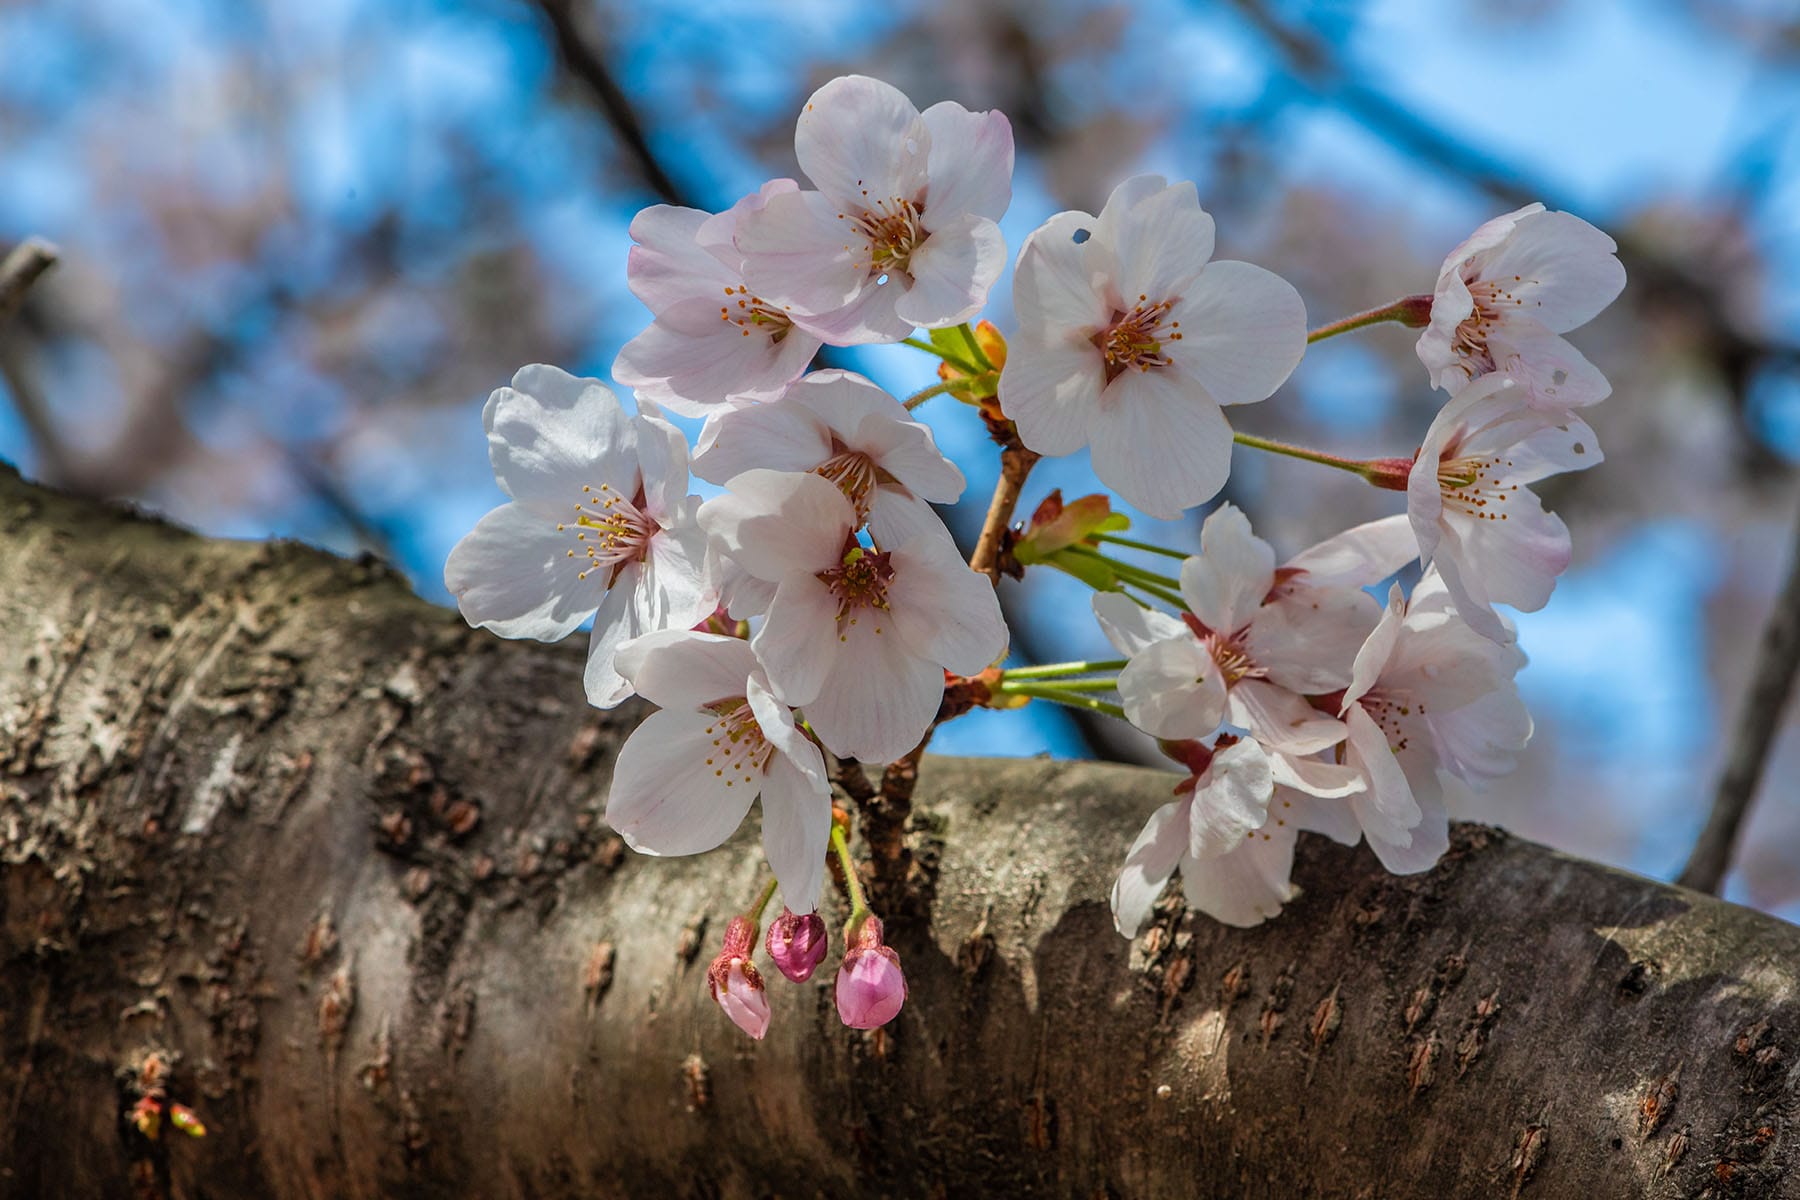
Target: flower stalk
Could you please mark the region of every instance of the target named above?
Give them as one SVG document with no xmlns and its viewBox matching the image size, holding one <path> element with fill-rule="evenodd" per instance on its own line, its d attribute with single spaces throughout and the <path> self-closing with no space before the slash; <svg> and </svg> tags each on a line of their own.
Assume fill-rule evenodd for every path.
<svg viewBox="0 0 1800 1200">
<path fill-rule="evenodd" d="M 1346 317 L 1309 332 L 1306 339 L 1309 345 L 1343 333 L 1385 322 L 1397 322 L 1409 328 L 1423 328 L 1430 323 L 1433 295 L 1429 293 L 1405 296 L 1388 304 Z"/>
</svg>

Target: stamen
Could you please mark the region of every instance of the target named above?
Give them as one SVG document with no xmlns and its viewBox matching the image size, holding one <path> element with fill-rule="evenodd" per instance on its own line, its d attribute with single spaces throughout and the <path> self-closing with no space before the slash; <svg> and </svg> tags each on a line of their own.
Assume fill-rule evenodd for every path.
<svg viewBox="0 0 1800 1200">
<path fill-rule="evenodd" d="M 1137 304 L 1128 312 L 1115 312 L 1112 322 L 1091 336 L 1091 341 L 1103 353 L 1107 383 L 1132 367 L 1144 372 L 1153 366 L 1169 366 L 1171 361 L 1163 352 L 1164 342 L 1182 340 L 1179 321 L 1170 322 L 1165 330 L 1164 323 L 1175 301 L 1166 300 L 1150 304 L 1146 295 L 1140 294 Z"/>
</svg>

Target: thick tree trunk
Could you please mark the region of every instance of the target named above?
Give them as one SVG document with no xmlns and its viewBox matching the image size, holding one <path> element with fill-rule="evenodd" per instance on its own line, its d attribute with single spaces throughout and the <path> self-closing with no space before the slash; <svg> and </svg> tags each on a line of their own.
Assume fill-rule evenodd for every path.
<svg viewBox="0 0 1800 1200">
<path fill-rule="evenodd" d="M 1367 853 L 1305 839 L 1295 874 L 1305 893 L 1279 921 L 1241 932 L 1168 909 L 1135 946 L 1112 931 L 1105 895 L 1126 846 L 1171 776 L 1054 762 L 927 760 L 912 837 L 927 874 L 929 924 L 894 925 L 912 999 L 889 1030 L 861 1035 L 834 1020 L 829 969 L 807 986 L 771 979 L 776 1021 L 765 1043 L 747 1041 L 708 1000 L 702 974 L 728 914 L 751 895 L 761 867 L 753 836 L 695 860 L 638 859 L 599 820 L 609 763 L 636 709 L 601 715 L 581 703 L 579 648 L 507 644 L 417 600 L 386 570 L 292 546 L 214 542 L 0 477 L 0 1101 L 0 1196 L 985 1196 L 1792 1196 L 1800 931 L 1770 918 L 1465 825 L 1436 871 L 1387 877 Z M 167 1095 L 198 1110 L 209 1137 L 145 1139 L 125 1119 L 149 1055 L 171 1063 Z"/>
</svg>

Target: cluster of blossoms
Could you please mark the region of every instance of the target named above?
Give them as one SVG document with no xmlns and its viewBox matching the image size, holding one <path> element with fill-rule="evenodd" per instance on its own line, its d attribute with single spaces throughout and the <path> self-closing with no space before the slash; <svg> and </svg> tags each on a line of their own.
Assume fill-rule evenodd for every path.
<svg viewBox="0 0 1800 1200">
<path fill-rule="evenodd" d="M 1119 930 L 1134 935 L 1177 870 L 1190 905 L 1234 925 L 1261 922 L 1287 903 L 1297 830 L 1368 843 L 1390 871 L 1423 871 L 1447 846 L 1447 810 L 1511 766 L 1532 729 L 1513 680 L 1524 659 L 1498 606 L 1537 610 L 1570 560 L 1569 533 L 1527 485 L 1601 460 L 1593 433 L 1575 413 L 1609 393 L 1605 380 L 1561 335 L 1598 314 L 1625 282 L 1611 239 L 1575 217 L 1533 205 L 1485 224 L 1447 259 L 1435 289 L 1311 332 L 1295 288 L 1260 266 L 1213 259 L 1213 223 L 1191 185 L 1142 175 L 1119 185 L 1098 214 L 1059 212 L 1028 236 L 1016 260 L 1011 341 L 978 316 L 1008 258 L 998 225 L 1011 199 L 1012 135 L 1006 117 L 945 102 L 921 112 L 892 86 L 857 76 L 834 79 L 804 105 L 794 147 L 807 184 L 776 179 L 717 215 L 657 205 L 631 224 L 630 286 L 654 316 L 612 367 L 637 396 L 634 416 L 601 383 L 530 365 L 489 399 L 484 416 L 496 478 L 509 497 L 454 548 L 445 577 L 467 620 L 508 637 L 560 640 L 592 617 L 586 697 L 604 709 L 637 694 L 657 707 L 620 750 L 605 815 L 632 847 L 651 856 L 700 853 L 729 839 L 759 797 L 768 886 L 729 926 L 707 983 L 730 1019 L 760 1039 L 772 1012 L 754 957 L 762 913 L 778 888 L 784 909 L 768 928 L 766 954 L 787 979 L 807 981 L 830 951 L 819 903 L 832 856 L 850 909 L 835 997 L 847 1025 L 873 1029 L 897 1015 L 907 992 L 898 957 L 866 902 L 832 786 L 848 769 L 916 758 L 936 724 L 974 706 L 1053 701 L 1116 715 L 1151 736 L 1186 776 L 1132 844 L 1111 898 Z M 1291 374 L 1310 342 L 1387 320 L 1423 329 L 1418 354 L 1449 399 L 1412 455 L 1354 461 L 1233 432 L 1223 409 L 1269 398 Z M 1283 562 L 1231 504 L 1211 512 L 1196 556 L 1129 539 L 1107 496 L 1047 497 L 1023 526 L 1010 521 L 1032 463 L 1088 447 L 1099 480 L 1143 513 L 1174 518 L 1219 494 L 1236 443 L 1308 458 L 1406 494 L 1406 512 L 1340 534 Z M 1062 569 L 1094 587 L 1094 613 L 1119 660 L 1003 667 L 1009 640 L 993 581 L 1035 567 Z M 1002 452 L 1003 478 L 975 553 L 966 560 L 932 505 L 956 502 L 966 481 L 911 409 L 943 393 L 977 409 Z M 904 404 L 859 374 L 809 368 L 821 347 L 903 341 L 936 357 L 939 381 Z M 1182 560 L 1174 577 L 1119 557 L 1128 550 Z M 705 421 L 693 448 L 664 412 Z M 1417 583 L 1374 593 L 1417 561 Z M 688 492 L 690 473 L 719 487 L 710 500 Z"/>
</svg>

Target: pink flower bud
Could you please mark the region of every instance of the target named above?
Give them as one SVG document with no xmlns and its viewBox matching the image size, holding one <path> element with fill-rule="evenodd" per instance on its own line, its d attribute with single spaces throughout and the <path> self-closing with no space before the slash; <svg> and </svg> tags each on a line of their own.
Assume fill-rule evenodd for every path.
<svg viewBox="0 0 1800 1200">
<path fill-rule="evenodd" d="M 798 916 L 784 907 L 781 915 L 773 921 L 768 931 L 765 944 L 770 957 L 783 975 L 797 984 L 810 978 L 828 951 L 828 934 L 823 920 L 816 912 Z"/>
<path fill-rule="evenodd" d="M 867 917 L 851 939 L 852 945 L 845 955 L 836 979 L 836 1000 L 841 1020 L 851 1028 L 872 1029 L 884 1025 L 897 1015 L 906 1000 L 907 989 L 897 953 L 882 943 L 882 923 L 877 917 Z"/>
<path fill-rule="evenodd" d="M 723 951 L 710 963 L 707 974 L 710 993 L 731 1020 L 752 1037 L 760 1040 L 766 1035 L 772 1013 L 761 976 L 749 960 L 757 938 L 757 924 L 743 915 L 732 917 L 725 934 Z"/>
</svg>

